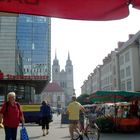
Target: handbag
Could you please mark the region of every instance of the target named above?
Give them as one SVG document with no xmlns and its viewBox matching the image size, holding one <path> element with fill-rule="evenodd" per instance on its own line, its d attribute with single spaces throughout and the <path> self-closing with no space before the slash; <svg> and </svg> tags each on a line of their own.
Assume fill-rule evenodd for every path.
<svg viewBox="0 0 140 140">
<path fill-rule="evenodd" d="M 53 116 L 51 114 L 49 117 L 49 122 L 53 122 Z"/>
<path fill-rule="evenodd" d="M 20 140 L 29 140 L 29 137 L 26 129 L 24 125 L 22 123 L 22 126 L 20 130 Z"/>
</svg>

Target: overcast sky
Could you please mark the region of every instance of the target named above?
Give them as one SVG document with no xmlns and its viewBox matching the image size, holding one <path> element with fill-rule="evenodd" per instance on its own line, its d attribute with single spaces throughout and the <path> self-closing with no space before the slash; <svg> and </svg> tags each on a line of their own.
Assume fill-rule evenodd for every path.
<svg viewBox="0 0 140 140">
<path fill-rule="evenodd" d="M 102 60 L 112 51 L 119 46 L 117 46 L 117 45 L 119 41 L 127 41 L 128 39 L 128 35 L 137 33 L 140 29 L 140 10 L 136 10 L 132 8 L 131 7 L 130 14 L 127 18 L 119 20 L 109 21 L 92 21 L 72 20 L 60 19 L 52 18 L 51 25 L 51 50 L 52 56 L 51 54 L 52 61 L 53 61 L 55 54 L 55 49 L 57 53 L 57 58 L 59 59 L 60 69 L 65 69 L 65 66 L 68 55 L 68 50 L 70 53 L 70 57 L 72 61 L 74 73 L 74 86 L 77 96 L 79 96 L 81 92 L 81 87 L 83 84 L 84 80 L 86 80 L 89 74 L 93 72 L 93 71 L 97 65 L 102 64 Z"/>
</svg>

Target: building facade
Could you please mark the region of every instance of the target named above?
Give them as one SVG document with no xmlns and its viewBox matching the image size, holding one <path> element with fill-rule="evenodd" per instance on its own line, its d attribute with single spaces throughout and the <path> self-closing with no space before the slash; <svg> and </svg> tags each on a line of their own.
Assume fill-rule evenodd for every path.
<svg viewBox="0 0 140 140">
<path fill-rule="evenodd" d="M 41 94 L 41 100 L 44 101 L 42 100 L 47 100 L 52 107 L 61 108 L 65 108 L 65 96 L 63 88 L 61 87 L 56 83 L 49 83 L 45 88 Z"/>
<path fill-rule="evenodd" d="M 94 70 L 93 74 L 92 75 L 92 80 L 93 78 L 92 83 L 92 88 L 91 92 L 95 92 L 101 88 L 101 84 L 100 81 L 101 83 L 100 74 L 100 68 L 99 67 L 101 66 L 97 66 Z"/>
<path fill-rule="evenodd" d="M 23 73 L 22 68 L 22 59 L 20 54 L 20 50 L 18 49 L 17 44 L 16 37 L 17 17 L 7 17 L 1 16 L 0 19 L 0 67 L 1 71 L 5 73 L 6 74 L 13 74 L 13 75 L 17 74 L 21 74 Z"/>
<path fill-rule="evenodd" d="M 118 44 L 118 48 L 117 48 L 109 54 L 108 55 L 108 56 L 103 59 L 103 64 L 99 66 L 98 67 L 98 79 L 96 76 L 97 76 L 97 67 L 93 72 L 93 73 L 89 75 L 88 79 L 84 81 L 82 86 L 81 89 L 82 94 L 86 93 L 91 94 L 97 91 L 98 90 L 117 90 L 136 91 L 140 91 L 140 31 L 133 35 L 129 35 L 129 37 L 128 41 L 124 42 L 119 42 Z M 91 78 L 92 80 L 92 87 L 91 84 Z M 98 82 L 97 83 L 97 78 L 98 80 Z M 99 84 L 98 85 L 98 86 L 95 85 Z"/>
<path fill-rule="evenodd" d="M 132 36 L 130 36 L 129 40 L 123 44 L 123 45 L 120 49 L 118 55 L 119 62 L 119 66 L 120 80 L 119 78 L 120 88 L 121 90 L 136 91 L 140 91 L 140 73 L 140 53 L 139 55 L 140 46 L 139 41 L 140 37 L 140 33 L 139 31 L 136 35 Z"/>
<path fill-rule="evenodd" d="M 50 18 L 46 17 L 42 17 L 26 15 L 19 15 L 17 19 L 17 45 L 21 51 L 23 59 L 24 75 L 49 75 L 49 78 L 51 74 L 50 71 L 51 64 L 50 61 L 51 61 L 50 54 Z"/>
<path fill-rule="evenodd" d="M 56 55 L 55 54 L 55 59 L 53 60 L 52 71 L 52 82 L 55 82 L 59 84 L 64 90 L 66 100 L 66 104 L 71 101 L 71 98 L 74 93 L 74 89 L 73 74 L 73 67 L 71 59 L 70 61 L 70 56 L 68 52 L 68 59 L 66 61 L 65 70 L 61 69 L 63 70 L 60 70 L 59 60 L 58 60 Z"/>
<path fill-rule="evenodd" d="M 45 83 L 46 83 L 50 80 L 51 74 L 51 43 L 50 39 L 51 25 L 50 18 L 48 17 L 35 16 L 27 15 L 18 15 L 14 16 L 0 16 L 0 69 L 4 74 L 4 78 L 3 82 L 4 84 L 4 80 L 8 80 L 9 79 L 9 84 L 1 85 L 0 84 L 0 88 L 4 88 L 4 90 L 6 93 L 10 91 L 14 91 L 18 94 L 17 98 L 21 101 L 25 100 L 30 102 L 34 102 L 34 97 L 35 93 L 40 93 L 41 89 Z M 37 76 L 43 77 L 47 76 L 47 80 L 42 82 L 39 78 Z M 22 83 L 18 83 L 18 81 L 14 83 L 14 80 L 19 80 L 20 78 L 22 79 Z M 40 90 L 38 87 L 37 82 L 38 78 L 40 80 Z M 13 77 L 15 76 L 16 78 L 12 78 L 11 82 L 8 75 L 12 75 Z M 36 76 L 37 78 L 33 80 L 29 79 L 32 76 Z M 28 76 L 28 78 L 24 80 L 23 76 Z M 43 85 L 41 85 L 41 83 L 43 83 Z"/>
<path fill-rule="evenodd" d="M 103 65 L 101 67 L 101 90 L 112 90 L 112 68 L 111 55 L 110 54 L 106 57 L 105 58 L 103 61 Z"/>
</svg>

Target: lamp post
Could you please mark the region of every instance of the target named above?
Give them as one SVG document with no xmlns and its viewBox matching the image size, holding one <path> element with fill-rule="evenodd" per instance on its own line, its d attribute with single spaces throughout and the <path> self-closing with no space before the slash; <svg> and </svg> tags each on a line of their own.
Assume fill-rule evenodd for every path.
<svg viewBox="0 0 140 140">
<path fill-rule="evenodd" d="M 34 42 L 33 44 L 32 42 L 31 54 L 31 76 L 33 74 L 33 70 L 32 72 L 33 66 L 32 68 L 33 62 L 33 52 L 35 48 Z"/>
<path fill-rule="evenodd" d="M 31 51 L 31 76 L 33 73 L 32 69 L 33 67 L 32 68 L 33 63 L 33 50 L 35 49 L 34 38 L 34 23 L 33 25 L 34 21 L 34 16 L 32 16 L 32 38 Z"/>
</svg>

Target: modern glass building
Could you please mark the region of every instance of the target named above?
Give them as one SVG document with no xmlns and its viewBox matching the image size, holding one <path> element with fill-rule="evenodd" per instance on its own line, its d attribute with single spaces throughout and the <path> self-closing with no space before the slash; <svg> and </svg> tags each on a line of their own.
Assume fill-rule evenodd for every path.
<svg viewBox="0 0 140 140">
<path fill-rule="evenodd" d="M 51 39 L 51 25 L 50 18 L 48 17 L 35 16 L 27 15 L 18 15 L 16 16 L 0 16 L 0 69 L 4 74 L 5 79 L 0 81 L 0 96 L 5 94 L 9 92 L 10 91 L 16 91 L 17 95 L 19 101 L 28 102 L 33 102 L 34 100 L 34 95 L 35 93 L 39 94 L 45 82 L 45 79 L 39 81 L 38 79 L 34 80 L 19 80 L 17 75 L 22 76 L 46 76 L 51 77 L 51 43 L 50 45 Z M 16 78 L 8 81 L 7 75 L 13 75 L 17 76 Z M 49 78 L 46 82 L 46 84 L 49 80 Z"/>
<path fill-rule="evenodd" d="M 17 19 L 17 46 L 21 51 L 22 56 L 23 60 L 24 71 L 24 75 L 49 75 L 50 78 L 50 18 L 46 17 L 42 17 L 26 15 L 19 15 Z"/>
</svg>

